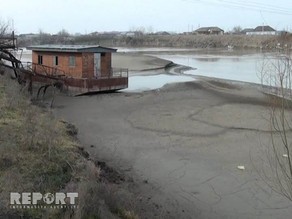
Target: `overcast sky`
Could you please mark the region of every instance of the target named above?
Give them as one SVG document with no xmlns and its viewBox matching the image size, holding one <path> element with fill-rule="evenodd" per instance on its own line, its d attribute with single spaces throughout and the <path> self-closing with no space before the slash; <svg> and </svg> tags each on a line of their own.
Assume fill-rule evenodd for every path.
<svg viewBox="0 0 292 219">
<path fill-rule="evenodd" d="M 238 25 L 244 28 L 249 27 L 253 28 L 259 25 L 269 25 L 279 30 L 287 29 L 292 30 L 292 0 L 186 0 L 45 0 L 25 0 L 21 1 L 9 0 L 0 0 L 0 12 L 1 20 L 13 20 L 14 26 L 17 33 L 35 33 L 41 30 L 46 32 L 55 33 L 64 28 L 71 33 L 88 33 L 96 31 L 110 31 L 112 30 L 125 31 L 139 27 L 145 27 L 146 30 L 152 30 L 157 31 L 164 30 L 169 31 L 182 32 L 204 26 L 218 26 L 227 31 Z"/>
</svg>

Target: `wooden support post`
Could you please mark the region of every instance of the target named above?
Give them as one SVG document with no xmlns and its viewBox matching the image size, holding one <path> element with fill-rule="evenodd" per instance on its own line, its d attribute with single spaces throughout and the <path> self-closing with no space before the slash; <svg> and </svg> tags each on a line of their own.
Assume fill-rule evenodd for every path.
<svg viewBox="0 0 292 219">
<path fill-rule="evenodd" d="M 33 89 L 32 84 L 33 86 L 32 81 L 32 75 L 29 76 L 29 82 L 28 91 L 32 96 L 33 92 Z"/>
</svg>

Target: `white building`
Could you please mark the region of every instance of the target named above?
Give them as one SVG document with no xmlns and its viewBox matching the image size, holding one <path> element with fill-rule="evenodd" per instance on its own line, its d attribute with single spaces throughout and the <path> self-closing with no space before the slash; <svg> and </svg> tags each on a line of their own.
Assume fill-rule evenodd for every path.
<svg viewBox="0 0 292 219">
<path fill-rule="evenodd" d="M 246 32 L 246 35 L 276 35 L 279 33 L 276 30 L 269 26 L 259 26 L 254 29 L 250 31 Z"/>
</svg>

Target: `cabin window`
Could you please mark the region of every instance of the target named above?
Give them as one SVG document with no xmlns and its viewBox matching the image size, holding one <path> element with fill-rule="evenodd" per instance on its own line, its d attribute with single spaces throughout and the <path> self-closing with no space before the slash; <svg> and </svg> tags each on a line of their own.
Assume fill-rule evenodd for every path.
<svg viewBox="0 0 292 219">
<path fill-rule="evenodd" d="M 69 66 L 71 67 L 75 67 L 76 63 L 75 56 L 69 56 Z"/>
<path fill-rule="evenodd" d="M 54 60 L 53 58 L 54 62 L 54 65 L 57 66 L 58 66 L 58 56 L 54 56 Z"/>
<path fill-rule="evenodd" d="M 43 56 L 42 55 L 38 55 L 38 64 L 43 64 Z"/>
<path fill-rule="evenodd" d="M 101 53 L 101 57 L 102 55 L 103 57 L 107 54 L 105 53 Z"/>
</svg>

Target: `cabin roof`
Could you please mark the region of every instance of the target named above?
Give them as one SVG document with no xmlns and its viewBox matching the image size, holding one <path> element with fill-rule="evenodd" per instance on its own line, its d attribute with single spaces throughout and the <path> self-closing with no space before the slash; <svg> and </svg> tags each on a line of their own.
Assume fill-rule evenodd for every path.
<svg viewBox="0 0 292 219">
<path fill-rule="evenodd" d="M 29 50 L 45 52 L 67 52 L 74 53 L 89 52 L 94 53 L 111 52 L 115 52 L 118 50 L 116 49 L 104 47 L 97 45 L 38 45 L 36 46 L 30 46 L 26 48 Z"/>
</svg>

